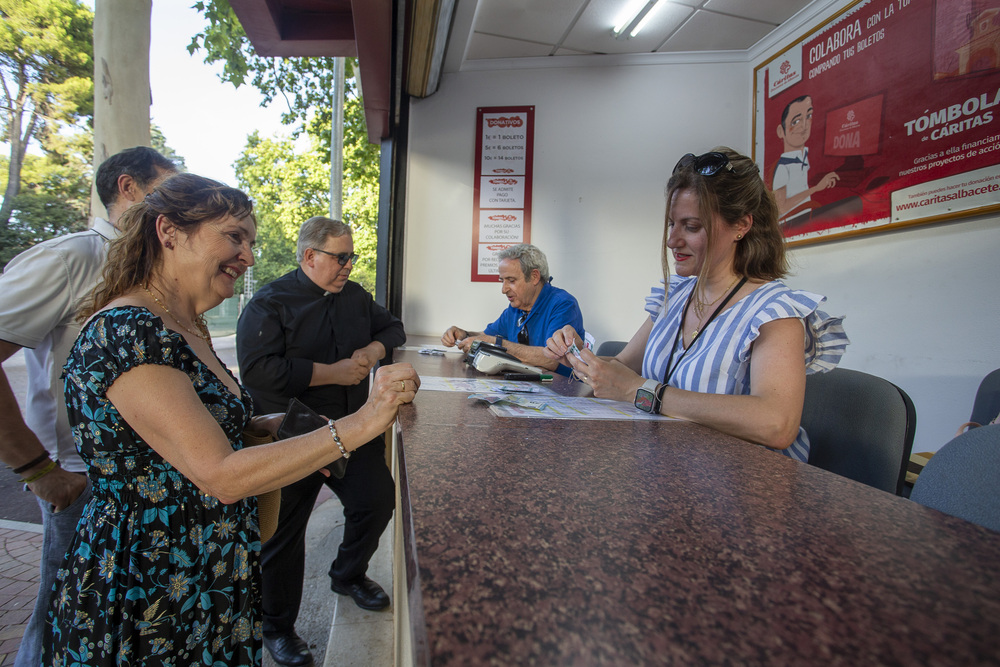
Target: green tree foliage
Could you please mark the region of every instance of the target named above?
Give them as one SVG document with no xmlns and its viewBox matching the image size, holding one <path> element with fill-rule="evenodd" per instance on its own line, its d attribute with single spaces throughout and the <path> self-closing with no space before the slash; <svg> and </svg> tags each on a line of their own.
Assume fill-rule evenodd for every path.
<svg viewBox="0 0 1000 667">
<path fill-rule="evenodd" d="M 256 134 L 251 136 L 236 166 L 238 182 L 255 200 L 258 222 L 257 262 L 253 274 L 258 285 L 263 285 L 295 267 L 295 244 L 300 224 L 313 215 L 329 215 L 329 181 L 334 71 L 334 58 L 266 58 L 257 56 L 227 0 L 204 0 L 193 4 L 209 21 L 204 31 L 194 37 L 188 48 L 191 53 L 204 49 L 206 62 L 224 65 L 220 78 L 238 87 L 249 82 L 262 93 L 264 106 L 281 97 L 288 109 L 281 121 L 291 128 L 290 138 L 265 139 Z M 352 279 L 374 292 L 378 209 L 379 146 L 368 143 L 363 108 L 354 77 L 354 62 L 349 58 L 345 64 L 343 221 L 352 226 L 355 248 L 361 257 L 352 272 Z"/>
<path fill-rule="evenodd" d="M 3 202 L 0 206 L 0 231 L 6 231 L 22 185 L 22 170 L 25 166 L 28 145 L 33 140 L 52 145 L 59 128 L 89 119 L 92 114 L 92 38 L 93 12 L 77 0 L 0 0 L 0 86 L 2 90 L 2 139 L 11 147 L 5 165 L 7 179 Z"/>
<path fill-rule="evenodd" d="M 150 128 L 151 134 L 151 147 L 155 149 L 162 155 L 172 161 L 176 167 L 178 171 L 187 171 L 185 159 L 166 143 L 166 139 L 160 127 L 152 122 Z"/>
<path fill-rule="evenodd" d="M 352 276 L 374 294 L 377 252 L 377 233 L 379 190 L 379 147 L 368 142 L 364 119 L 364 108 L 360 98 L 350 96 L 344 104 L 344 144 L 343 148 L 344 182 L 342 207 L 344 221 L 355 230 L 353 235 L 356 252 L 361 256 Z M 325 132 L 321 136 L 329 138 L 331 132 Z"/>
<path fill-rule="evenodd" d="M 298 231 L 304 220 L 316 215 L 325 215 L 329 207 L 327 191 L 324 187 L 329 182 L 327 169 L 314 151 L 297 149 L 296 142 L 287 138 L 262 138 L 257 131 L 248 138 L 245 149 L 234 165 L 239 186 L 253 196 L 258 224 L 254 277 L 258 285 L 265 284 L 296 267 L 295 248 Z"/>
<path fill-rule="evenodd" d="M 288 110 L 281 119 L 285 125 L 298 125 L 295 137 L 299 134 L 315 109 L 332 107 L 334 59 L 321 57 L 307 58 L 272 58 L 257 56 L 228 0 L 200 0 L 192 6 L 202 12 L 208 21 L 206 29 L 194 37 L 187 50 L 192 54 L 199 50 L 205 50 L 205 63 L 221 63 L 224 68 L 219 78 L 238 87 L 249 82 L 263 95 L 263 107 L 281 97 Z M 350 81 L 353 77 L 352 66 L 348 63 L 345 76 Z"/>
<path fill-rule="evenodd" d="M 258 224 L 254 278 L 258 285 L 264 285 L 296 267 L 296 243 L 300 227 L 309 217 L 329 215 L 329 160 L 320 138 L 330 134 L 329 115 L 326 124 L 311 122 L 306 129 L 306 135 L 296 140 L 289 138 L 263 138 L 256 132 L 250 136 L 243 152 L 234 165 L 239 186 L 253 196 Z M 376 182 L 348 189 L 343 203 L 344 221 L 352 226 L 355 249 L 360 256 L 350 277 L 370 291 L 374 291 L 376 242 L 375 227 L 378 195 Z"/>
<path fill-rule="evenodd" d="M 0 229 L 0 270 L 16 255 L 37 243 L 56 236 L 86 229 L 88 225 L 90 186 L 92 178 L 92 134 L 82 131 L 68 136 L 51 135 L 47 138 L 42 155 L 27 154 L 22 168 L 20 193 L 12 200 L 12 212 L 7 226 Z M 0 165 L 6 174 L 6 159 L 0 159 Z"/>
</svg>

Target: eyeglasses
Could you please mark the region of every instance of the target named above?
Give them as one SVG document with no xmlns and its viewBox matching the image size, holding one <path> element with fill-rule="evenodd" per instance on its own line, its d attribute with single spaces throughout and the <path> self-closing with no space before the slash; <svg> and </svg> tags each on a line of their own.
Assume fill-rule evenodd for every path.
<svg viewBox="0 0 1000 667">
<path fill-rule="evenodd" d="M 338 263 L 342 266 L 346 265 L 349 261 L 355 263 L 359 256 L 357 253 L 333 253 L 316 248 L 311 248 L 315 251 L 332 257 L 336 259 Z"/>
<path fill-rule="evenodd" d="M 709 152 L 699 156 L 689 153 L 680 158 L 675 167 L 672 173 L 674 174 L 683 169 L 688 169 L 705 176 L 713 176 L 722 170 L 733 171 L 734 168 L 729 158 L 725 154 L 718 152 Z"/>
</svg>

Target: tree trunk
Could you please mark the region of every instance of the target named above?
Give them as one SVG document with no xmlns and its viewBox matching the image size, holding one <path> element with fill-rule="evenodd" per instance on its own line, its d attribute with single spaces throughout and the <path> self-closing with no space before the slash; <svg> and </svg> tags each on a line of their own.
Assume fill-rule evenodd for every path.
<svg viewBox="0 0 1000 667">
<path fill-rule="evenodd" d="M 150 146 L 150 112 L 151 96 L 149 74 L 149 63 L 151 0 L 97 0 L 95 5 L 94 36 L 94 171 L 107 158 L 124 149 L 141 145 Z M 107 217 L 106 212 L 96 193 L 92 188 L 91 215 L 95 217 Z M 174 94 L 186 94 L 183 90 Z"/>
<path fill-rule="evenodd" d="M 18 98 L 11 112 L 9 131 L 10 151 L 7 186 L 5 190 L 3 202 L 0 206 L 0 229 L 7 229 L 13 209 L 14 199 L 20 192 L 21 178 L 21 172 L 27 147 L 38 121 L 37 113 L 33 112 L 26 130 L 22 134 L 22 118 L 28 98 L 27 91 L 27 84 L 22 75 L 19 79 L 19 91 Z"/>
<path fill-rule="evenodd" d="M 7 185 L 4 194 L 3 202 L 0 205 L 0 229 L 6 229 L 9 225 L 9 221 L 13 208 L 13 201 L 19 192 L 20 188 L 20 180 L 21 164 L 16 157 L 17 147 L 18 141 L 11 141 L 11 152 L 9 164 Z"/>
</svg>

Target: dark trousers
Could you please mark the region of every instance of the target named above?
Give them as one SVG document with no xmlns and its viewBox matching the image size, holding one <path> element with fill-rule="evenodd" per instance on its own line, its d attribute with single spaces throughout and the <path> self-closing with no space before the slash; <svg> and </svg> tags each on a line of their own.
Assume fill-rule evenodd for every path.
<svg viewBox="0 0 1000 667">
<path fill-rule="evenodd" d="M 344 477 L 340 480 L 316 473 L 283 488 L 277 531 L 262 547 L 261 558 L 263 574 L 262 594 L 263 632 L 268 636 L 291 631 L 298 616 L 303 587 L 306 527 L 320 488 L 324 483 L 337 495 L 344 507 L 345 521 L 343 540 L 330 569 L 330 576 L 342 581 L 350 581 L 365 576 L 370 559 L 377 549 L 380 537 L 392 515 L 395 502 L 394 483 L 385 462 L 384 441 L 379 437 L 355 451 L 350 458 Z"/>
</svg>

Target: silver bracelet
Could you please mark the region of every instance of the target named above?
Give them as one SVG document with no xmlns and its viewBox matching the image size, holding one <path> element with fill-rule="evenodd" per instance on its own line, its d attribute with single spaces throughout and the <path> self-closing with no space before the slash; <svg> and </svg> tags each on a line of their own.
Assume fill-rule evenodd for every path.
<svg viewBox="0 0 1000 667">
<path fill-rule="evenodd" d="M 345 460 L 350 458 L 351 454 L 345 447 L 340 439 L 333 419 L 328 420 L 328 427 L 335 443 L 339 449 L 342 455 Z"/>
</svg>

